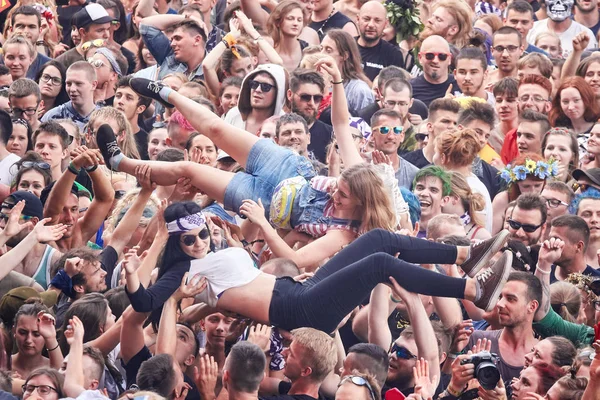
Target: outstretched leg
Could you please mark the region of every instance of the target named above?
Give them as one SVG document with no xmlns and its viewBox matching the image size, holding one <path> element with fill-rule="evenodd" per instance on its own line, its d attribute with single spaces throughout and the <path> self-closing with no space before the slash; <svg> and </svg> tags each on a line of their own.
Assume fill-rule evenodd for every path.
<svg viewBox="0 0 600 400">
<path fill-rule="evenodd" d="M 223 150 L 239 163 L 242 167 L 246 168 L 247 159 L 252 147 L 259 139 L 256 135 L 253 135 L 245 130 L 234 127 L 224 121 L 205 107 L 167 87 L 158 82 L 153 81 L 142 78 L 132 78 L 131 83 L 132 89 L 141 95 L 152 98 L 159 101 L 168 106 L 175 106 L 197 131 L 205 135 L 211 139 L 219 149 Z"/>
</svg>

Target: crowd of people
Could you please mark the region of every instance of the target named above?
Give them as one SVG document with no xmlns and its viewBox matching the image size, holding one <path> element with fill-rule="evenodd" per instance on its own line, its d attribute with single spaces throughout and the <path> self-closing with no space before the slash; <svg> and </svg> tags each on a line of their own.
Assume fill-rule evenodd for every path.
<svg viewBox="0 0 600 400">
<path fill-rule="evenodd" d="M 0 399 L 47 400 L 70 399 L 203 400 L 295 399 L 380 400 L 600 400 L 600 5 L 595 0 L 145 0 L 15 0 L 1 3 L 0 123 Z"/>
</svg>

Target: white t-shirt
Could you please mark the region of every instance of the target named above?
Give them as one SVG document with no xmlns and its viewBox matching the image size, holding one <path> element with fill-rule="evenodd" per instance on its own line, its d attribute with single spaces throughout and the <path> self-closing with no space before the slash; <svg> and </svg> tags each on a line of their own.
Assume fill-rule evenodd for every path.
<svg viewBox="0 0 600 400">
<path fill-rule="evenodd" d="M 492 232 L 493 212 L 492 203 L 491 198 L 488 191 L 486 187 L 476 175 L 472 174 L 466 177 L 466 179 L 470 186 L 473 193 L 480 193 L 484 197 L 485 201 L 485 205 L 484 210 L 480 213 L 484 218 L 485 224 L 485 228 L 488 232 Z"/>
<path fill-rule="evenodd" d="M 0 184 L 3 184 L 9 186 L 11 185 L 16 174 L 17 170 L 13 165 L 20 160 L 20 157 L 12 153 L 11 153 L 0 161 Z"/>
<path fill-rule="evenodd" d="M 561 41 L 561 45 L 563 52 L 563 57 L 566 58 L 573 50 L 572 39 L 582 32 L 586 32 L 590 38 L 590 41 L 586 49 L 591 49 L 599 47 L 595 36 L 591 30 L 583 25 L 575 21 L 572 21 L 571 26 L 564 32 L 558 35 Z M 546 19 L 535 22 L 533 27 L 528 34 L 527 39 L 528 43 L 534 44 L 538 34 L 550 31 L 548 27 L 548 18 Z"/>
<path fill-rule="evenodd" d="M 193 278 L 197 274 L 207 278 L 207 288 L 195 299 L 207 304 L 212 307 L 216 306 L 219 297 L 224 291 L 228 289 L 242 286 L 251 282 L 261 274 L 248 254 L 244 249 L 233 247 L 213 253 L 209 253 L 205 258 L 192 260 L 188 276 L 188 280 Z"/>
</svg>

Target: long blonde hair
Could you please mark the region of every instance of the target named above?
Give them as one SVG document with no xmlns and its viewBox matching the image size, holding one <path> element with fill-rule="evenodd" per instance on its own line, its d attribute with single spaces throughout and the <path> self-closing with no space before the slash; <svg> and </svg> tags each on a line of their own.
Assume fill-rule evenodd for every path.
<svg viewBox="0 0 600 400">
<path fill-rule="evenodd" d="M 457 196 L 460 200 L 464 208 L 468 213 L 474 225 L 482 227 L 485 225 L 479 212 L 484 210 L 485 206 L 485 198 L 479 193 L 473 193 L 471 188 L 467 181 L 461 173 L 455 172 L 450 172 L 451 180 L 451 195 Z"/>
<path fill-rule="evenodd" d="M 122 112 L 112 107 L 107 106 L 93 111 L 88 122 L 89 126 L 94 126 L 95 122 L 100 119 L 103 119 L 104 121 L 115 120 L 119 127 L 119 133 L 115 132 L 116 137 L 123 132 L 125 134 L 123 142 L 120 145 L 122 151 L 128 158 L 141 159 L 131 126 Z"/>
<path fill-rule="evenodd" d="M 581 295 L 579 289 L 575 286 L 566 282 L 556 282 L 550 286 L 550 296 L 551 306 L 556 313 L 560 315 L 560 317 L 566 321 L 576 323 L 581 305 Z"/>
<path fill-rule="evenodd" d="M 373 166 L 366 164 L 357 164 L 343 171 L 340 178 L 347 182 L 352 195 L 357 198 L 362 209 L 362 214 L 360 232 L 363 233 L 376 228 L 382 228 L 391 231 L 395 231 L 395 225 L 396 217 L 393 211 L 390 199 L 385 188 L 382 180 Z"/>
</svg>

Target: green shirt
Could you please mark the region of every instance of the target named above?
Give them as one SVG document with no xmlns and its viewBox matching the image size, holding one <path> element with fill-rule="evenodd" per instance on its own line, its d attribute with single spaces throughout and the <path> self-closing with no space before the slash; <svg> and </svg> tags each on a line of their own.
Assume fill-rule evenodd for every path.
<svg viewBox="0 0 600 400">
<path fill-rule="evenodd" d="M 541 320 L 533 324 L 534 331 L 544 338 L 557 335 L 562 336 L 570 340 L 577 348 L 591 345 L 594 341 L 594 329 L 586 325 L 573 323 L 563 320 L 551 307 L 548 314 Z"/>
</svg>

